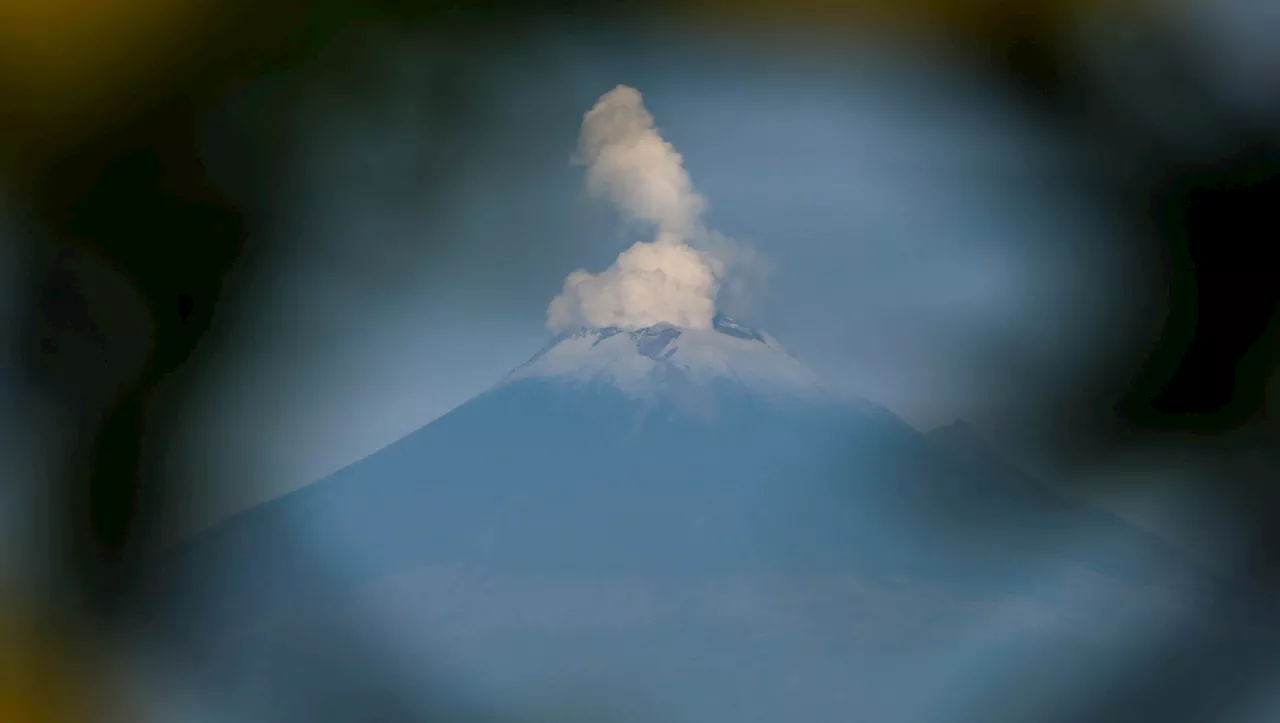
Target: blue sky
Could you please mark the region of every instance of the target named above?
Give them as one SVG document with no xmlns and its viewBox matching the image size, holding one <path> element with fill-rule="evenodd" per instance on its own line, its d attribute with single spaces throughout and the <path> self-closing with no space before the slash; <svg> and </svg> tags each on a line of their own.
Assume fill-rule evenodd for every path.
<svg viewBox="0 0 1280 723">
<path fill-rule="evenodd" d="M 1129 283 L 1108 251 L 1117 233 L 1066 190 L 1080 153 L 957 63 L 942 56 L 923 60 L 866 49 L 855 55 L 741 45 L 697 46 L 680 38 L 637 35 L 624 38 L 557 37 L 506 58 L 489 58 L 468 82 L 486 119 L 483 129 L 436 131 L 420 97 L 433 68 L 414 38 L 376 38 L 366 46 L 384 90 L 374 101 L 343 108 L 321 89 L 300 117 L 304 150 L 282 195 L 287 209 L 276 233 L 298 252 L 248 280 L 252 313 L 234 325 L 238 352 L 225 356 L 226 383 L 207 391 L 207 424 L 190 434 L 187 461 L 219 499 L 196 502 L 195 517 L 212 517 L 304 484 L 393 441 L 485 389 L 544 345 L 546 306 L 573 269 L 602 270 L 626 247 L 648 234 L 584 192 L 583 170 L 570 164 L 583 112 L 619 82 L 637 87 L 707 203 L 707 224 L 755 248 L 773 269 L 764 292 L 729 301 L 726 311 L 773 334 L 839 392 L 881 402 L 923 429 L 965 416 L 1011 450 L 1020 448 L 1014 432 L 1045 388 L 1081 367 L 1120 321 L 1112 311 Z M 430 199 L 413 184 L 417 167 L 461 141 L 464 160 L 443 198 Z"/>
</svg>

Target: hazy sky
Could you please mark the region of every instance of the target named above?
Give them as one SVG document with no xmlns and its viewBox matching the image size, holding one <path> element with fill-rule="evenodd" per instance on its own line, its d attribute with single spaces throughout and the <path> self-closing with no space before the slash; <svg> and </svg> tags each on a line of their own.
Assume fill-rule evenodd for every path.
<svg viewBox="0 0 1280 723">
<path fill-rule="evenodd" d="M 304 141 L 291 184 L 280 190 L 288 208 L 275 232 L 299 252 L 251 279 L 253 313 L 235 324 L 236 353 L 225 355 L 226 383 L 207 391 L 207 425 L 191 432 L 188 461 L 218 494 L 190 513 L 206 519 L 307 483 L 408 433 L 493 384 L 546 343 L 546 307 L 574 269 L 604 270 L 624 248 L 653 234 L 586 193 L 583 169 L 570 163 L 584 112 L 619 83 L 636 87 L 706 203 L 705 223 L 755 248 L 772 270 L 764 292 L 728 299 L 725 311 L 774 335 L 838 391 L 883 403 L 922 429 L 963 416 L 1000 438 L 1046 382 L 1087 361 L 1091 340 L 1110 334 L 1115 296 L 1126 284 L 1106 250 L 1114 232 L 1066 192 L 1078 153 L 951 59 L 908 61 L 869 51 L 856 56 L 687 43 L 676 37 L 561 38 L 485 61 L 462 80 L 484 123 L 437 129 L 429 93 L 439 57 L 409 38 L 371 42 L 366 70 L 380 91 L 352 107 L 340 104 L 342 89 L 320 90 L 300 115 Z M 439 195 L 428 195 L 419 178 L 437 159 L 462 159 Z"/>
</svg>

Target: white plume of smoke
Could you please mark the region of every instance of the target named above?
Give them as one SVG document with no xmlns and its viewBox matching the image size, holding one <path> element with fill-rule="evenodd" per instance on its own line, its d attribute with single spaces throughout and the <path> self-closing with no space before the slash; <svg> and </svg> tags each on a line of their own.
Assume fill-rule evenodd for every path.
<svg viewBox="0 0 1280 723">
<path fill-rule="evenodd" d="M 636 244 L 620 254 L 612 266 L 596 275 L 580 269 L 568 275 L 561 294 L 548 307 L 548 326 L 555 332 L 580 326 L 638 328 L 664 322 L 692 328 L 709 328 L 716 313 L 716 297 L 724 280 L 726 267 L 734 262 L 734 245 L 726 236 L 706 230 L 699 221 L 706 202 L 694 189 L 679 154 L 671 144 L 662 138 L 637 89 L 621 85 L 602 96 L 584 116 L 576 162 L 587 167 L 587 187 L 592 194 L 608 197 L 627 216 L 656 225 L 656 239 Z"/>
</svg>

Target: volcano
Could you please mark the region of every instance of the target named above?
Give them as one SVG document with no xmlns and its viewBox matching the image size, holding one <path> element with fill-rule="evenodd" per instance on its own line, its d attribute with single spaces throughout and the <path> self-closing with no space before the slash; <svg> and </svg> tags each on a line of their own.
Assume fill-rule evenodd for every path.
<svg viewBox="0 0 1280 723">
<path fill-rule="evenodd" d="M 237 700 L 268 701 L 280 720 L 321 720 L 334 709 L 323 701 L 352 676 L 349 668 L 316 662 L 353 659 L 336 631 L 358 624 L 445 668 L 478 697 L 527 710 L 592 690 L 645 721 L 954 720 L 957 670 L 1036 659 L 1035 682 L 1022 685 L 1025 706 L 1045 704 L 1096 673 L 1096 660 L 1185 621 L 1216 583 L 1160 541 L 1097 509 L 1066 499 L 1001 461 L 962 423 L 925 435 L 880 405 L 835 397 L 771 336 L 719 316 L 710 327 L 585 328 L 560 335 L 497 385 L 421 429 L 323 480 L 242 514 L 190 540 L 167 561 L 165 582 L 185 600 L 184 614 L 163 635 L 204 662 L 200 675 Z M 983 709 L 982 720 L 1025 720 L 1026 708 Z"/>
</svg>

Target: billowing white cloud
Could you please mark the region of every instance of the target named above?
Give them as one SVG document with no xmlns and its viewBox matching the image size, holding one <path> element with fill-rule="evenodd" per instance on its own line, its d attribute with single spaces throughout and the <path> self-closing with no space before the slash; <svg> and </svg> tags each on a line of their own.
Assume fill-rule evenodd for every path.
<svg viewBox="0 0 1280 723">
<path fill-rule="evenodd" d="M 622 253 L 611 267 L 596 275 L 582 270 L 575 271 L 566 279 L 563 292 L 552 301 L 548 314 L 548 325 L 555 329 L 584 325 L 593 326 L 643 327 L 663 322 L 694 328 L 708 328 L 716 312 L 715 298 L 718 281 L 711 266 L 692 248 L 682 243 L 662 240 L 661 235 L 658 241 L 638 243 Z"/>
<path fill-rule="evenodd" d="M 731 239 L 702 227 L 700 218 L 706 202 L 694 189 L 679 152 L 659 134 L 638 90 L 621 84 L 605 95 L 584 116 L 576 162 L 587 167 L 587 187 L 592 194 L 608 198 L 627 216 L 657 226 L 656 239 L 635 244 L 620 255 L 612 266 L 596 275 L 581 269 L 568 275 L 562 293 L 550 303 L 547 326 L 557 331 L 580 326 L 644 327 L 663 322 L 694 328 L 709 328 L 716 313 L 716 297 L 736 259 L 751 258 L 737 253 Z"/>
<path fill-rule="evenodd" d="M 620 85 L 601 97 L 584 118 L 576 161 L 587 166 L 587 186 L 592 193 L 607 197 L 632 217 L 656 224 L 661 232 L 685 238 L 692 234 L 705 204 L 704 199 L 695 192 L 680 155 L 670 143 L 664 140 L 654 125 L 654 119 L 644 106 L 641 94 L 633 88 Z"/>
</svg>

